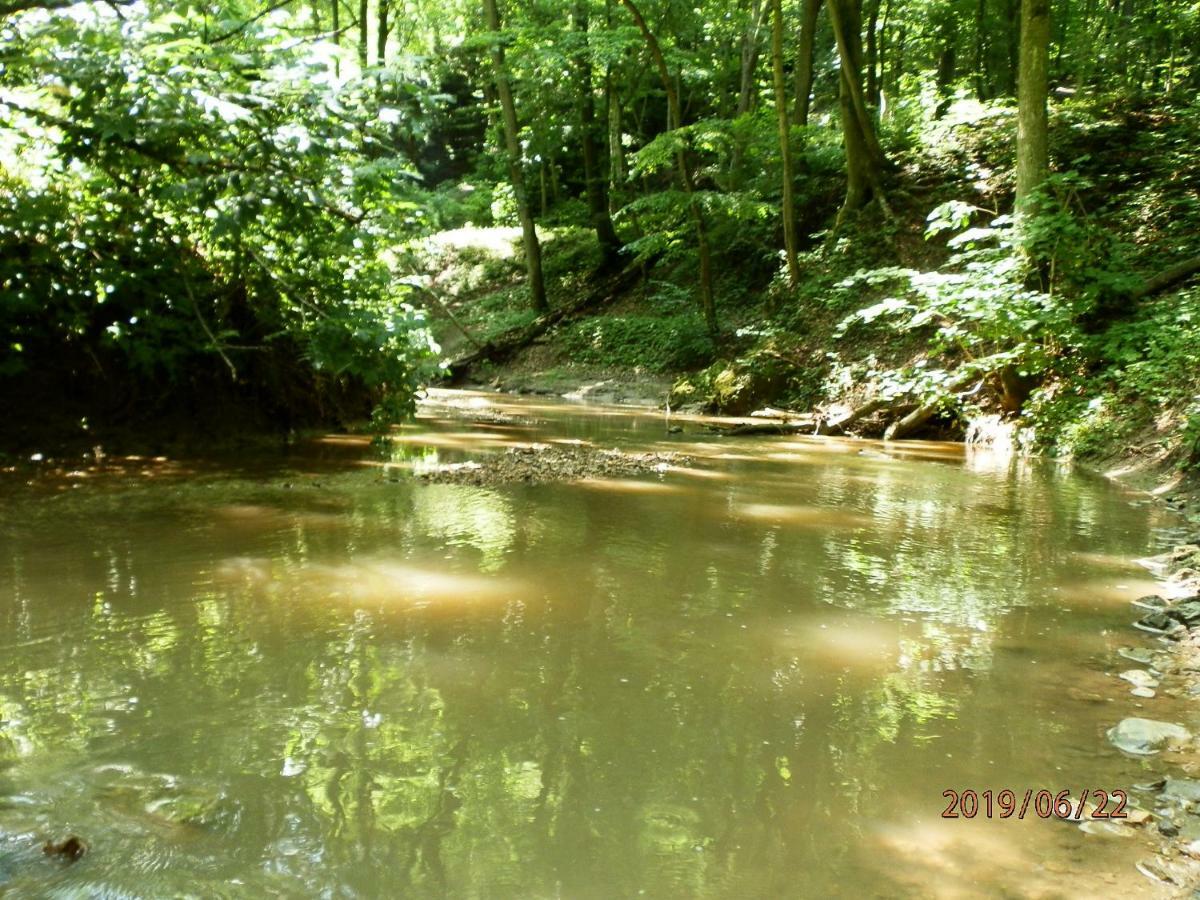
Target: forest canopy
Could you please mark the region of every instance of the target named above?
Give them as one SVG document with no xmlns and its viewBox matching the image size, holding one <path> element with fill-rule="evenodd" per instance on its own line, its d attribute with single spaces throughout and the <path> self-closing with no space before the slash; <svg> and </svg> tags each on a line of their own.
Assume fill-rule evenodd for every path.
<svg viewBox="0 0 1200 900">
<path fill-rule="evenodd" d="M 444 308 L 420 247 L 430 233 L 462 226 L 520 226 L 528 322 L 569 305 L 542 243 L 556 235 L 589 236 L 586 252 L 562 260 L 595 283 L 615 271 L 653 268 L 679 305 L 664 354 L 681 365 L 699 366 L 779 332 L 802 335 L 818 321 L 840 321 L 839 336 L 878 322 L 928 340 L 937 361 L 920 371 L 895 364 L 876 381 L 885 395 L 917 399 L 918 412 L 983 378 L 1017 409 L 1039 379 L 1146 297 L 1191 275 L 1197 251 L 1162 217 L 1197 217 L 1195 160 L 1166 140 L 1156 207 L 1141 210 L 1165 230 L 1165 241 L 1112 233 L 1090 191 L 1103 176 L 1097 163 L 1115 118 L 1153 109 L 1173 135 L 1196 133 L 1200 3 L 1177 0 L 929 2 L 925 0 L 572 0 L 221 2 L 207 4 L 0 2 L 0 370 L 11 414 L 67 403 L 71 415 L 118 421 L 174 412 L 209 417 L 223 408 L 252 409 L 276 426 L 405 416 L 418 387 L 438 377 L 439 353 L 426 317 Z M 913 233 L 942 252 L 933 273 L 902 250 Z"/>
</svg>

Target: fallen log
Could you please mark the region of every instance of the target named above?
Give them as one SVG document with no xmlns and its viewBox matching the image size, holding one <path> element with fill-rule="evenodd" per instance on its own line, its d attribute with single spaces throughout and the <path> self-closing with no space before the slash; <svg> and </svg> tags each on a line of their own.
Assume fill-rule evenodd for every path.
<svg viewBox="0 0 1200 900">
<path fill-rule="evenodd" d="M 656 257 L 646 261 L 632 263 L 600 283 L 581 299 L 548 312 L 527 325 L 506 332 L 480 345 L 473 351 L 451 362 L 446 369 L 448 383 L 459 383 L 467 377 L 472 367 L 482 362 L 503 363 L 559 323 L 582 314 L 615 298 L 628 289 L 642 277 L 648 268 L 656 261 Z"/>
<path fill-rule="evenodd" d="M 756 423 L 745 423 L 731 426 L 709 425 L 710 430 L 722 436 L 786 435 L 787 434 L 813 434 L 816 420 L 810 418 L 805 420 L 793 421 L 780 421 Z"/>
<path fill-rule="evenodd" d="M 1147 279 L 1129 292 L 1128 297 L 1133 300 L 1140 300 L 1153 295 L 1170 287 L 1200 271 L 1200 255 L 1183 261 L 1160 273 Z"/>
<path fill-rule="evenodd" d="M 892 423 L 884 433 L 884 440 L 890 441 L 902 439 L 915 433 L 944 408 L 944 397 L 940 397 L 934 401 L 919 405 L 917 408 Z M 972 380 L 978 377 L 979 373 L 973 369 L 962 373 L 945 387 L 946 393 L 955 393 L 962 390 Z"/>
</svg>

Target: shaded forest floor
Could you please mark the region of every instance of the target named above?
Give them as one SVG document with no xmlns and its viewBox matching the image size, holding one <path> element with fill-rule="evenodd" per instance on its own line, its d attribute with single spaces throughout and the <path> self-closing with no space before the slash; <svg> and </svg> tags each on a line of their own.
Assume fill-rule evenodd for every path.
<svg viewBox="0 0 1200 900">
<path fill-rule="evenodd" d="M 717 301 L 723 336 L 715 347 L 698 315 L 695 260 L 685 251 L 643 267 L 632 287 L 560 323 L 500 364 L 484 362 L 471 368 L 468 381 L 496 389 L 557 394 L 579 399 L 653 403 L 735 414 L 769 408 L 833 415 L 857 405 L 897 372 L 948 363 L 930 328 L 901 329 L 886 321 L 846 330 L 847 317 L 886 298 L 888 287 L 848 281 L 859 272 L 897 267 L 935 273 L 952 258 L 945 237 L 926 238 L 927 216 L 937 205 L 956 200 L 995 214 L 1011 207 L 1011 114 L 959 105 L 899 158 L 889 198 L 895 217 L 888 221 L 872 206 L 837 234 L 811 233 L 801 257 L 802 282 L 793 293 L 781 286 L 777 256 L 726 245 L 718 256 Z M 1033 452 L 1066 455 L 1183 503 L 1195 489 L 1200 433 L 1200 277 L 1136 302 L 1104 306 L 1084 323 L 1080 349 L 1059 360 L 1039 379 L 1020 411 L 1005 407 L 1003 386 L 990 380 L 972 398 L 970 409 L 932 417 L 924 436 L 1016 440 Z M 1052 155 L 1057 171 L 1072 171 L 1067 202 L 1090 235 L 1102 235 L 1103 248 L 1063 246 L 1059 252 L 1072 262 L 1101 252 L 1112 275 L 1143 280 L 1200 251 L 1200 156 L 1195 149 L 1200 107 L 1130 104 L 1070 103 L 1053 109 Z M 462 357 L 477 345 L 527 327 L 537 318 L 527 306 L 517 229 L 465 229 L 441 235 L 427 246 L 427 264 L 441 300 L 433 315 L 448 358 Z M 567 307 L 589 290 L 598 260 L 590 232 L 570 225 L 544 229 L 544 254 L 552 307 Z M 832 193 L 803 214 L 806 221 L 833 221 L 838 197 Z M 884 420 L 867 416 L 855 430 L 870 437 L 883 433 Z"/>
</svg>

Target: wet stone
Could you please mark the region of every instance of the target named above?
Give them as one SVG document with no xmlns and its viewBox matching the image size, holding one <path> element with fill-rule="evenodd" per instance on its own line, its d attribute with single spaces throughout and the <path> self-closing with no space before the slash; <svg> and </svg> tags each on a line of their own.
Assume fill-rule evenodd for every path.
<svg viewBox="0 0 1200 900">
<path fill-rule="evenodd" d="M 1190 599 L 1185 601 L 1181 602 L 1167 610 L 1167 615 L 1172 618 L 1189 626 L 1200 621 L 1200 600 L 1194 599 Z"/>
<path fill-rule="evenodd" d="M 1170 603 L 1164 598 L 1157 595 L 1149 595 L 1138 598 L 1132 601 L 1132 605 L 1137 608 L 1149 611 L 1159 611 L 1165 609 Z"/>
<path fill-rule="evenodd" d="M 1140 669 L 1132 669 L 1123 672 L 1118 676 L 1122 679 L 1128 682 L 1137 688 L 1152 688 L 1157 687 L 1159 683 L 1157 679 L 1148 672 Z"/>
<path fill-rule="evenodd" d="M 1200 802 L 1200 780 L 1181 778 L 1167 777 L 1162 792 L 1164 798 L 1184 802 Z"/>
<path fill-rule="evenodd" d="M 1176 638 L 1186 632 L 1185 626 L 1172 618 L 1163 611 L 1148 613 L 1134 623 L 1134 627 L 1147 632 Z"/>
<path fill-rule="evenodd" d="M 1138 755 L 1152 755 L 1170 747 L 1186 743 L 1193 737 L 1188 730 L 1177 724 L 1135 717 L 1129 717 L 1107 731 L 1108 740 L 1117 748 L 1128 753 Z"/>
<path fill-rule="evenodd" d="M 1145 665 L 1152 665 L 1155 655 L 1153 651 L 1145 648 L 1121 648 L 1116 652 L 1123 658 Z"/>
</svg>

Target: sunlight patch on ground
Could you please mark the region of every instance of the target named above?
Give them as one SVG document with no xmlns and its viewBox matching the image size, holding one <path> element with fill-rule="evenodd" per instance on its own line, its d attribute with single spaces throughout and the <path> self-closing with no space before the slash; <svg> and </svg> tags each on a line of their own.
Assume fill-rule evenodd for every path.
<svg viewBox="0 0 1200 900">
<path fill-rule="evenodd" d="M 496 258 L 507 258 L 515 255 L 515 243 L 523 236 L 520 227 L 494 226 L 490 227 L 466 226 L 461 228 L 443 231 L 433 235 L 427 239 L 427 244 L 431 250 L 439 251 L 469 249 L 482 251 Z"/>
</svg>

